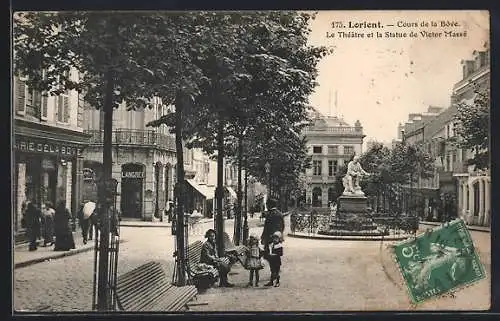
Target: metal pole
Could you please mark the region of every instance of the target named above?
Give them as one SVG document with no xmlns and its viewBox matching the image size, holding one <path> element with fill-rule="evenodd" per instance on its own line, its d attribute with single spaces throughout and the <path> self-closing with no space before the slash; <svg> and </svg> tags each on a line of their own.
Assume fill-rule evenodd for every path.
<svg viewBox="0 0 500 321">
<path fill-rule="evenodd" d="M 100 191 L 100 201 L 101 205 L 100 210 L 100 239 L 98 271 L 98 286 L 97 293 L 98 297 L 97 308 L 100 311 L 105 311 L 109 309 L 108 302 L 109 302 L 108 293 L 109 295 L 108 286 L 109 242 L 109 205 L 106 198 L 107 193 Z M 103 151 L 103 178 L 100 186 L 104 186 L 107 181 L 112 178 L 112 134 L 113 112 L 113 95 L 114 85 L 112 72 L 108 71 L 106 75 L 106 94 L 104 104 L 104 128 Z"/>
<path fill-rule="evenodd" d="M 220 120 L 217 137 L 217 177 L 216 200 L 217 211 L 215 221 L 215 226 L 217 238 L 216 237 L 218 253 L 224 253 L 224 240 L 223 236 L 224 230 L 223 205 L 224 187 L 224 132 L 224 123 Z"/>
</svg>

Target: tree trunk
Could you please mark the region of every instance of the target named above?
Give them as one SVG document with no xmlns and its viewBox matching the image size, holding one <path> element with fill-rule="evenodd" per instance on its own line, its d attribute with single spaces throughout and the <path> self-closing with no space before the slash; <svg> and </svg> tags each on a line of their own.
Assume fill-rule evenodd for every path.
<svg viewBox="0 0 500 321">
<path fill-rule="evenodd" d="M 242 189 L 242 173 L 243 151 L 243 137 L 240 135 L 238 145 L 238 175 L 237 206 L 235 220 L 234 225 L 235 223 L 235 232 L 234 237 L 235 245 L 240 245 L 241 238 L 242 210 L 242 200 L 243 196 Z"/>
<path fill-rule="evenodd" d="M 219 255 L 224 255 L 224 245 L 223 238 L 224 228 L 223 207 L 224 185 L 224 125 L 222 120 L 220 116 L 218 132 L 217 135 L 217 148 L 218 152 L 217 159 L 217 177 L 216 200 L 216 207 L 217 205 L 216 213 L 215 226 L 217 238 L 217 247 Z"/>
<path fill-rule="evenodd" d="M 182 93 L 178 93 L 175 102 L 175 138 L 177 161 L 177 185 L 175 198 L 177 198 L 176 215 L 177 216 L 176 223 L 176 247 L 178 264 L 177 265 L 177 279 L 176 281 L 178 286 L 182 286 L 186 285 L 185 260 L 186 253 L 185 252 L 185 246 L 187 242 L 185 234 L 185 220 L 184 216 L 185 196 L 186 187 L 185 184 L 185 177 L 183 155 L 182 133 L 183 123 L 183 100 Z"/>
<path fill-rule="evenodd" d="M 98 279 L 97 302 L 97 307 L 98 311 L 105 311 L 109 309 L 110 295 L 110 290 L 108 282 L 109 274 L 109 243 L 110 221 L 110 207 L 106 199 L 106 193 L 102 189 L 99 193 L 100 211 L 100 230 L 98 268 Z M 106 75 L 106 84 L 103 110 L 104 114 L 103 161 L 103 175 L 101 183 L 101 187 L 112 178 L 112 149 L 113 101 L 114 81 L 112 72 L 108 71 Z"/>
</svg>

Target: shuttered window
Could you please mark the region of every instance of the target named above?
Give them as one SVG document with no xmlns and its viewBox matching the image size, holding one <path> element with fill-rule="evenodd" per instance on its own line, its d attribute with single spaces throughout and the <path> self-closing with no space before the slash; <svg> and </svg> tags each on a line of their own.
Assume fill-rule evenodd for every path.
<svg viewBox="0 0 500 321">
<path fill-rule="evenodd" d="M 70 114 L 70 110 L 69 101 L 68 91 L 65 92 L 65 93 L 58 96 L 57 99 L 57 110 L 56 108 L 57 116 L 57 121 L 60 122 L 65 123 L 69 123 Z M 64 74 L 65 78 L 69 78 L 70 76 L 69 72 L 65 72 Z"/>
<path fill-rule="evenodd" d="M 26 86 L 25 82 L 21 79 L 16 77 L 15 80 L 15 109 L 17 114 L 19 114 L 24 115 L 26 110 Z"/>
</svg>

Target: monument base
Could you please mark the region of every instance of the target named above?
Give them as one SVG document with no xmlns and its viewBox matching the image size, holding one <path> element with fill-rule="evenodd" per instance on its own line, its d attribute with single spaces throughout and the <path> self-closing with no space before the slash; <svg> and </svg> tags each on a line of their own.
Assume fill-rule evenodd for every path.
<svg viewBox="0 0 500 321">
<path fill-rule="evenodd" d="M 351 213 L 355 214 L 360 213 L 368 213 L 367 197 L 353 194 L 355 195 L 343 195 L 337 198 L 337 213 L 341 214 L 344 213 Z"/>
</svg>

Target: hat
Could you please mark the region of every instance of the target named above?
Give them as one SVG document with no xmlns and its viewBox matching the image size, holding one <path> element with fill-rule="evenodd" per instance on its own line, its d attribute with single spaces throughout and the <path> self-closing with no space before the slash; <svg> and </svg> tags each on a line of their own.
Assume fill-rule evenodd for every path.
<svg viewBox="0 0 500 321">
<path fill-rule="evenodd" d="M 250 239 L 255 238 L 253 239 L 258 239 L 257 235 L 256 234 L 252 234 L 249 236 Z"/>
<path fill-rule="evenodd" d="M 207 230 L 205 234 L 205 238 L 208 238 L 210 233 L 212 233 L 216 235 L 216 231 L 214 229 L 211 229 Z"/>
<path fill-rule="evenodd" d="M 272 237 L 276 236 L 281 239 L 281 232 L 279 231 L 277 231 L 273 233 L 272 236 Z"/>
</svg>

